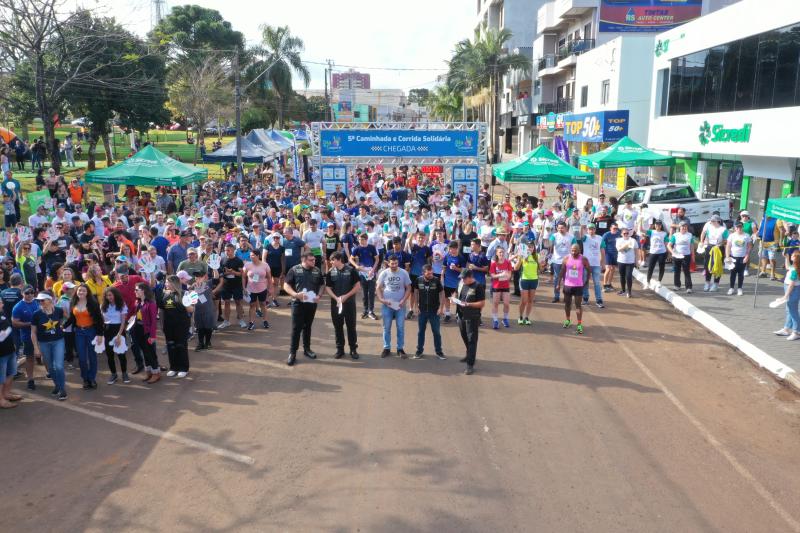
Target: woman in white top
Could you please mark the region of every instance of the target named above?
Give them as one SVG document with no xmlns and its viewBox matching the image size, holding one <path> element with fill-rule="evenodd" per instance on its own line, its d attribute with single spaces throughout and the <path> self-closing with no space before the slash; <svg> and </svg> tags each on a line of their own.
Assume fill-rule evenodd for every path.
<svg viewBox="0 0 800 533">
<path fill-rule="evenodd" d="M 666 243 L 667 233 L 664 229 L 664 223 L 659 219 L 655 219 L 652 229 L 647 230 L 647 234 L 649 241 L 649 255 L 647 261 L 647 285 L 651 286 L 651 279 L 657 263 L 659 269 L 658 278 L 659 287 L 663 278 L 667 252 Z"/>
<path fill-rule="evenodd" d="M 636 251 L 639 247 L 638 241 L 631 236 L 631 230 L 627 228 L 622 228 L 621 232 L 622 236 L 616 240 L 617 258 L 617 262 L 620 275 L 621 289 L 618 294 L 624 295 L 628 298 L 632 298 L 632 292 L 633 272 L 635 265 Z"/>
<path fill-rule="evenodd" d="M 674 282 L 675 290 L 681 290 L 681 271 L 683 274 L 687 293 L 692 293 L 693 288 L 692 283 L 690 268 L 694 252 L 693 249 L 694 236 L 689 232 L 689 222 L 684 220 L 679 223 L 678 231 L 671 236 L 667 245 L 669 251 L 672 256 L 674 271 Z"/>
<path fill-rule="evenodd" d="M 730 287 L 727 293 L 729 295 L 734 295 L 734 285 L 738 280 L 737 291 L 737 295 L 741 296 L 743 293 L 743 288 L 744 272 L 748 262 L 752 245 L 752 237 L 743 231 L 743 223 L 737 220 L 734 225 L 735 229 L 734 233 L 728 237 L 726 249 L 726 258 L 732 258 L 734 261 L 734 266 L 730 271 Z"/>
</svg>

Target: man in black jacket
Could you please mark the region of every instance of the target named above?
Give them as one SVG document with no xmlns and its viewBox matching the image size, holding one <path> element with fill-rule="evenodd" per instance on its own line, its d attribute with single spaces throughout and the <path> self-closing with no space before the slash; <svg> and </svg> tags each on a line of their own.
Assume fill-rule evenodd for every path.
<svg viewBox="0 0 800 533">
<path fill-rule="evenodd" d="M 434 275 L 431 264 L 425 264 L 422 268 L 422 275 L 415 280 L 415 289 L 418 294 L 419 311 L 418 320 L 418 331 L 417 348 L 413 359 L 422 359 L 427 324 L 430 323 L 434 339 L 435 353 L 440 360 L 446 359 L 442 349 L 440 329 L 440 319 L 438 311 L 441 305 L 441 296 L 444 290 L 440 278 Z"/>
</svg>

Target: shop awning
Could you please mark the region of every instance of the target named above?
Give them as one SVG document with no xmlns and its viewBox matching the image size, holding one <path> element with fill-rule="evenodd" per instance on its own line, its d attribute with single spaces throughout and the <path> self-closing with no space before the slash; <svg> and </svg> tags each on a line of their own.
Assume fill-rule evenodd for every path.
<svg viewBox="0 0 800 533">
<path fill-rule="evenodd" d="M 626 136 L 606 149 L 594 154 L 579 157 L 578 163 L 595 169 L 635 167 L 674 166 L 675 158 L 652 151 L 642 146 Z"/>
<path fill-rule="evenodd" d="M 152 145 L 148 145 L 129 158 L 115 165 L 104 169 L 87 172 L 86 176 L 87 182 L 93 183 L 133 185 L 154 187 L 161 186 L 180 187 L 193 182 L 204 180 L 209 172 L 206 168 L 189 165 L 178 161 L 155 149 Z"/>
<path fill-rule="evenodd" d="M 538 148 L 514 160 L 499 164 L 493 166 L 493 175 L 504 182 L 527 183 L 557 183 L 590 184 L 594 183 L 594 177 L 592 173 L 582 171 L 570 165 L 561 159 L 544 145 L 540 145 Z"/>
<path fill-rule="evenodd" d="M 774 199 L 769 199 L 767 203 L 766 216 L 769 217 L 783 220 L 795 224 L 800 224 L 800 197 L 790 197 L 792 198 Z"/>
</svg>

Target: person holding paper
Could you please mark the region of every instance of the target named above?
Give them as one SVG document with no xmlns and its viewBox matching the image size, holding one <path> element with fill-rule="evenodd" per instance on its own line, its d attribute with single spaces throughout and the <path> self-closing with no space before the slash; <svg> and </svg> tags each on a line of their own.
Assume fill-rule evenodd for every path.
<svg viewBox="0 0 800 533">
<path fill-rule="evenodd" d="M 444 290 L 441 279 L 433 274 L 433 270 L 431 264 L 424 264 L 422 268 L 422 275 L 413 280 L 412 286 L 418 295 L 419 312 L 418 317 L 418 329 L 417 346 L 414 359 L 421 359 L 423 356 L 426 327 L 429 322 L 433 335 L 435 353 L 440 360 L 446 360 L 442 347 L 439 311 L 441 307 L 441 301 Z"/>
<path fill-rule="evenodd" d="M 331 266 L 325 276 L 326 293 L 331 297 L 331 317 L 335 332 L 336 351 L 335 358 L 338 359 L 344 356 L 344 327 L 347 326 L 347 337 L 351 358 L 355 360 L 359 358 L 357 351 L 356 310 L 355 296 L 360 288 L 360 277 L 355 268 L 348 264 L 343 251 L 336 251 L 330 256 Z"/>
<path fill-rule="evenodd" d="M 466 349 L 466 356 L 460 360 L 467 364 L 465 375 L 473 375 L 476 358 L 481 312 L 485 304 L 485 289 L 483 285 L 477 283 L 474 278 L 474 272 L 469 269 L 463 269 L 460 274 L 460 281 L 459 286 L 454 296 L 453 303 L 457 304 L 457 313 L 460 318 L 459 323 L 460 333 Z"/>
<path fill-rule="evenodd" d="M 383 327 L 383 350 L 381 354 L 382 358 L 391 355 L 391 331 L 392 321 L 396 322 L 397 334 L 397 354 L 404 360 L 407 356 L 404 350 L 404 336 L 405 304 L 411 294 L 411 281 L 407 272 L 399 267 L 399 259 L 395 254 L 387 257 L 388 267 L 379 274 L 377 281 L 377 298 L 383 305 L 382 309 Z"/>
<path fill-rule="evenodd" d="M 687 293 L 691 293 L 693 288 L 690 269 L 691 262 L 694 253 L 693 246 L 695 238 L 689 231 L 689 223 L 686 221 L 681 221 L 678 225 L 678 231 L 671 236 L 668 241 L 667 247 L 672 257 L 674 269 L 674 284 L 675 290 L 681 290 L 682 286 L 681 281 L 681 273 L 683 273 Z"/>
<path fill-rule="evenodd" d="M 301 333 L 303 339 L 304 355 L 311 359 L 316 359 L 316 355 L 311 349 L 311 329 L 317 308 L 317 302 L 324 286 L 324 280 L 320 269 L 316 267 L 316 258 L 312 252 L 304 252 L 301 258 L 301 263 L 289 269 L 286 275 L 283 287 L 292 299 L 292 329 L 290 345 L 290 351 L 287 361 L 287 365 L 291 366 L 295 364 Z"/>
</svg>

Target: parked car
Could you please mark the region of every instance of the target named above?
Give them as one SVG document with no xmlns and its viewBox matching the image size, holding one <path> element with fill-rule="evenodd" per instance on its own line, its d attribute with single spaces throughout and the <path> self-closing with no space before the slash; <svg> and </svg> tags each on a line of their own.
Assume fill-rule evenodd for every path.
<svg viewBox="0 0 800 533">
<path fill-rule="evenodd" d="M 655 216 L 657 212 L 661 213 L 663 221 L 668 222 L 677 212 L 678 208 L 683 207 L 686 211 L 686 216 L 691 220 L 693 233 L 697 234 L 711 217 L 714 212 L 719 212 L 721 218 L 730 226 L 731 220 L 732 205 L 730 199 L 699 199 L 691 186 L 676 184 L 662 184 L 631 188 L 619 197 L 619 201 L 622 206 L 630 198 L 635 207 L 644 204 L 648 204 L 648 211 Z"/>
</svg>

